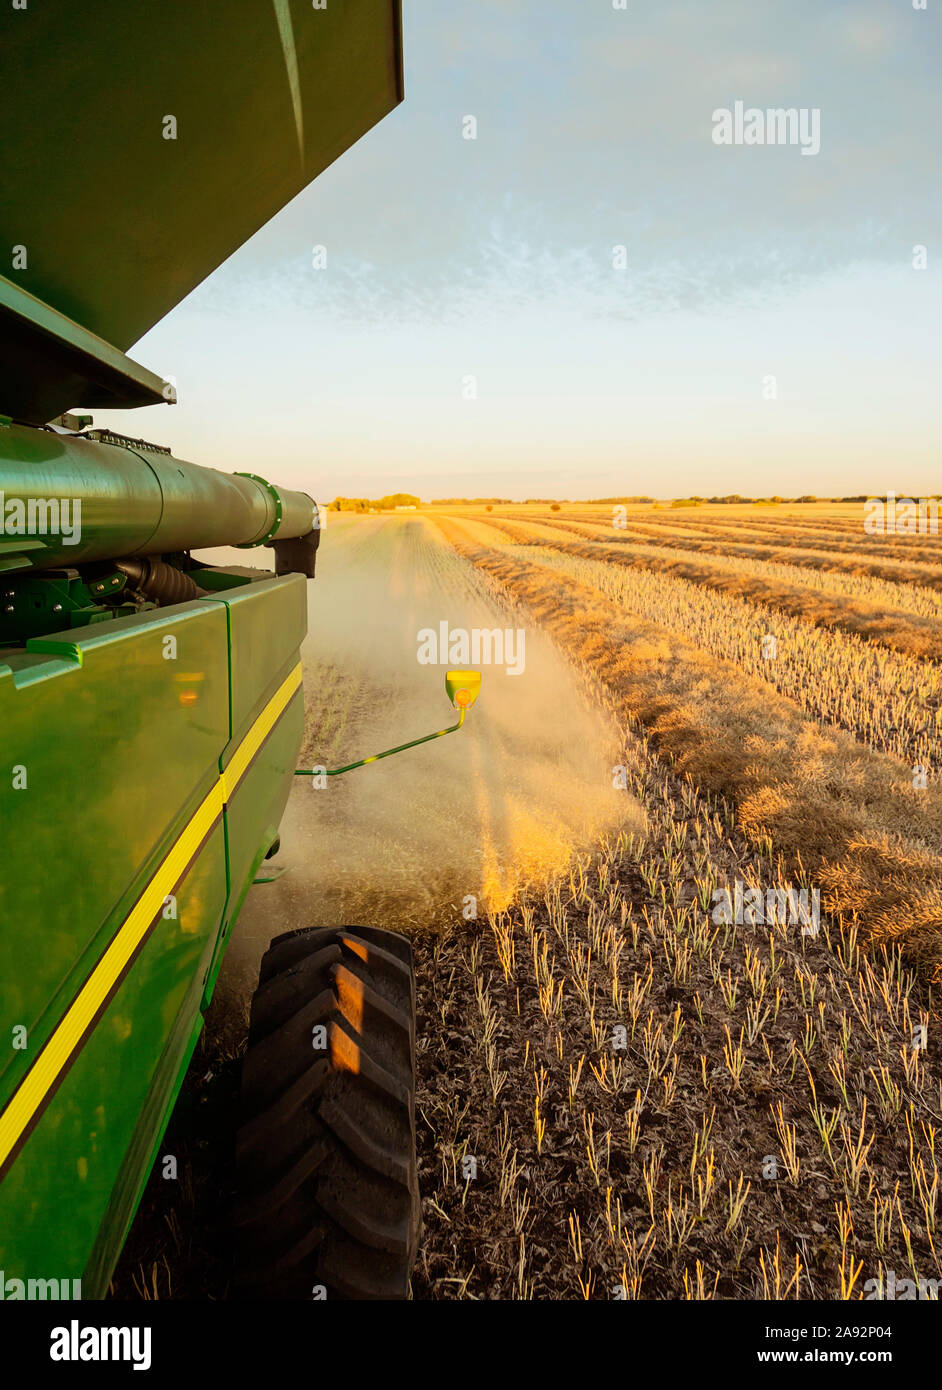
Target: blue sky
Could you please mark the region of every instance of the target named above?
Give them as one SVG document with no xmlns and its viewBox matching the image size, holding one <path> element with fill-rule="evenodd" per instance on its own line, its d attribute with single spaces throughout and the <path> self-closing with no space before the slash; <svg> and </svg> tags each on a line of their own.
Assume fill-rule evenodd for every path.
<svg viewBox="0 0 942 1390">
<path fill-rule="evenodd" d="M 141 340 L 130 355 L 178 381 L 178 407 L 95 414 L 97 422 L 167 443 L 181 456 L 218 467 L 255 470 L 324 498 L 406 489 L 423 495 L 565 496 L 921 492 L 938 491 L 942 306 L 939 132 L 940 4 L 916 11 L 911 0 L 696 0 L 628 0 L 624 11 L 607 0 L 404 0 L 406 101 Z M 810 158 L 793 146 L 716 146 L 712 113 L 739 100 L 752 107 L 819 107 L 822 150 Z M 916 244 L 928 247 L 928 269 L 911 266 Z M 466 115 L 477 117 L 478 139 L 461 138 Z M 315 244 L 327 247 L 327 268 L 312 268 Z M 627 268 L 613 268 L 614 246 L 627 246 Z M 777 400 L 762 397 L 769 375 L 776 377 Z M 467 377 L 476 378 L 477 399 L 465 399 Z"/>
</svg>

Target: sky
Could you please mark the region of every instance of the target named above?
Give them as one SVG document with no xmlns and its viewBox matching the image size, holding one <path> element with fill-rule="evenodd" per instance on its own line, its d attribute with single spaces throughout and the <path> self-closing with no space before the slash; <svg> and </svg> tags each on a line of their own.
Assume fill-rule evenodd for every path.
<svg viewBox="0 0 942 1390">
<path fill-rule="evenodd" d="M 604 496 L 929 494 L 942 488 L 939 454 L 942 351 L 942 186 L 939 155 L 942 0 L 788 0 L 593 0 L 404 0 L 405 100 L 131 349 L 134 359 L 176 381 L 180 404 L 95 414 L 96 423 L 170 445 L 179 456 L 218 468 L 256 471 L 323 500 L 410 490 L 423 497 L 591 498 Z M 820 150 L 806 156 L 799 145 L 715 144 L 715 110 L 800 107 L 820 112 Z M 326 266 L 314 267 L 313 247 L 326 247 Z M 917 246 L 926 247 L 926 268 L 913 266 Z M 473 115 L 477 138 L 463 138 Z"/>
</svg>

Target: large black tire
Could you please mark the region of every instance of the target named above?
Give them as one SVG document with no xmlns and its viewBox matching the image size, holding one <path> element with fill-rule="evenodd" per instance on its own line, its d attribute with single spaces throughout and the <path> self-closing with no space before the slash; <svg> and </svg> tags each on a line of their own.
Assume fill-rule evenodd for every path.
<svg viewBox="0 0 942 1390">
<path fill-rule="evenodd" d="M 414 1073 L 415 1005 L 411 946 L 406 938 L 374 927 L 299 930 L 275 939 L 264 957 L 252 1006 L 248 1049 L 242 1072 L 242 1121 L 237 1140 L 236 1286 L 245 1297 L 401 1299 L 409 1297 L 409 1278 L 422 1228 L 415 1153 Z"/>
</svg>

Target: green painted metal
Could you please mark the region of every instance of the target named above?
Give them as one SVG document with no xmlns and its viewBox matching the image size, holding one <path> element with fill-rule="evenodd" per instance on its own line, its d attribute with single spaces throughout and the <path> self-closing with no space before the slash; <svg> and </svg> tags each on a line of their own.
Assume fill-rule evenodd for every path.
<svg viewBox="0 0 942 1390">
<path fill-rule="evenodd" d="M 305 581 L 298 576 L 286 576 L 261 585 L 252 584 L 217 595 L 226 610 L 232 667 L 240 676 L 231 686 L 231 740 L 220 764 L 225 770 L 258 714 L 298 660 L 298 652 L 307 630 L 307 601 Z M 303 738 L 304 702 L 298 695 L 256 757 L 226 818 L 227 848 L 231 893 L 206 991 L 208 1004 L 227 944 L 246 895 L 267 852 L 277 835 L 281 812 L 289 794 L 297 752 Z"/>
<path fill-rule="evenodd" d="M 446 690 L 453 703 L 459 710 L 459 720 L 453 725 L 371 756 L 350 763 L 335 769 L 295 769 L 295 776 L 337 776 L 415 747 L 459 730 L 463 726 L 468 710 L 476 700 L 480 689 L 481 679 L 479 672 L 450 671 L 445 678 Z"/>
<path fill-rule="evenodd" d="M 296 769 L 294 775 L 299 776 L 315 776 L 319 775 L 336 776 L 418 746 L 423 743 L 442 737 L 461 728 L 466 716 L 466 710 L 461 710 L 458 721 L 453 725 L 395 747 L 350 763 L 335 769 Z"/>
<path fill-rule="evenodd" d="M 0 1038 L 26 1028 L 27 1047 L 0 1052 L 0 1110 L 7 1103 L 202 798 L 227 765 L 273 691 L 297 663 L 305 616 L 305 581 L 300 577 L 263 579 L 220 595 L 90 628 L 6 655 L 0 670 L 0 718 L 5 766 L 0 767 L 0 822 L 23 848 L 20 871 L 0 877 L 0 923 L 31 923 L 29 931 L 0 930 Z M 303 705 L 299 689 L 261 749 L 176 893 L 175 915 L 161 918 L 0 1184 L 0 1265 L 10 1277 L 82 1277 L 85 1297 L 104 1293 L 177 1091 L 237 913 L 282 815 L 302 731 Z M 175 657 L 167 660 L 168 637 L 175 638 Z M 69 836 L 63 837 L 63 808 L 68 808 Z M 52 1217 L 67 1209 L 67 1223 Z"/>
<path fill-rule="evenodd" d="M 153 1086 L 149 1097 L 150 1105 L 145 1106 L 135 1136 L 134 1157 L 124 1166 L 126 1174 L 139 1174 L 136 1191 L 119 1180 L 115 1188 L 83 1275 L 83 1298 L 95 1297 L 107 1290 L 115 1262 L 115 1251 L 121 1249 L 130 1230 L 144 1191 L 146 1180 L 159 1154 L 166 1129 L 183 1085 L 187 1070 L 203 1030 L 203 1015 L 199 1012 L 182 1052 L 176 1047 L 166 1057 L 161 1073 L 173 1079 L 169 1086 Z M 154 1122 L 151 1117 L 153 1099 L 161 1095 L 165 1097 L 162 1116 Z M 150 1138 L 150 1149 L 143 1163 L 137 1158 Z"/>
<path fill-rule="evenodd" d="M 11 258 L 10 280 L 59 312 L 123 352 L 402 99 L 401 22 L 399 0 L 334 0 L 316 9 L 310 0 L 163 0 L 157 5 L 84 0 L 79 23 L 72 0 L 46 0 L 23 7 L 0 6 L 0 51 L 3 55 L 0 127 L 17 135 L 6 142 L 0 193 L 0 245 Z M 46 419 L 88 401 L 76 398 L 74 373 L 52 354 L 43 366 Z M 14 362 L 14 350 L 0 354 L 0 379 Z"/>
<path fill-rule="evenodd" d="M 0 407 L 19 419 L 35 423 L 47 422 L 61 410 L 63 400 L 80 401 L 93 408 L 123 408 L 176 402 L 175 388 L 78 324 L 0 274 Z"/>
<path fill-rule="evenodd" d="M 0 430 L 0 555 L 6 562 L 5 573 L 15 568 L 38 568 L 230 545 L 258 545 L 273 539 L 303 536 L 318 526 L 318 507 L 307 494 L 275 487 L 257 478 L 224 473 L 189 463 L 149 447 L 127 447 L 13 424 Z M 57 504 L 54 531 L 47 504 Z M 79 527 L 76 537 L 76 502 Z"/>
<path fill-rule="evenodd" d="M 119 573 L 104 574 L 99 577 L 84 579 L 74 572 L 63 570 L 45 575 L 17 576 L 15 588 L 0 586 L 0 593 L 4 601 L 0 606 L 0 649 L 63 627 L 76 628 L 131 615 L 139 609 L 137 604 L 111 603 L 108 609 L 101 606 L 102 595 L 106 595 L 110 601 L 120 597 L 127 583 L 126 576 Z"/>
<path fill-rule="evenodd" d="M 93 628 L 59 643 L 46 638 L 44 651 L 8 655 L 0 669 L 0 727 L 4 728 L 0 815 L 6 845 L 15 837 L 23 847 L 17 870 L 0 875 L 0 1036 L 9 1041 L 18 1025 L 27 1028 L 25 1049 L 0 1053 L 0 1106 L 16 1089 L 189 815 L 217 774 L 219 754 L 228 742 L 228 646 L 225 614 L 216 602 L 206 601 Z M 0 1185 L 0 1267 L 33 1275 L 60 1270 L 73 1279 L 81 1275 L 115 1190 L 135 1186 L 126 1154 L 142 1114 L 161 1102 L 161 1059 L 186 1045 L 199 997 L 201 964 L 214 947 L 226 891 L 224 832 L 220 827 L 178 893 L 178 917 L 156 931 Z M 166 636 L 176 639 L 176 660 L 165 660 Z M 197 689 L 196 703 L 181 702 L 181 694 Z M 68 1222 L 52 1218 L 55 1211 L 70 1213 Z M 82 664 L 69 658 L 77 646 Z"/>
<path fill-rule="evenodd" d="M 334 0 L 320 9 L 303 0 L 162 0 L 158 7 L 86 0 L 78 18 L 67 0 L 0 8 L 0 121 L 17 136 L 6 144 L 0 191 L 0 244 L 12 252 L 0 284 L 0 832 L 6 854 L 0 881 L 0 1267 L 8 1278 L 83 1279 L 83 1297 L 103 1296 L 179 1092 L 239 909 L 279 829 L 303 732 L 303 697 L 296 676 L 319 521 L 313 500 L 254 477 L 198 468 L 138 439 L 33 428 L 76 405 L 136 405 L 172 397 L 162 381 L 125 357 L 123 351 L 402 98 L 399 0 Z M 135 596 L 114 561 L 158 556 L 195 575 L 205 596 L 159 608 Z M 191 549 L 269 543 L 280 577 L 194 565 Z"/>
</svg>

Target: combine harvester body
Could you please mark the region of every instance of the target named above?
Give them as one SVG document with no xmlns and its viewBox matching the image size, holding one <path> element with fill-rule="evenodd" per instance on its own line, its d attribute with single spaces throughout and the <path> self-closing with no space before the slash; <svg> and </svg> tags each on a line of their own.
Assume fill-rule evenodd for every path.
<svg viewBox="0 0 942 1390">
<path fill-rule="evenodd" d="M 128 358 L 125 351 L 242 243 L 402 100 L 401 17 L 395 0 L 352 0 L 316 10 L 307 0 L 164 0 L 158 5 L 48 0 L 3 17 L 0 101 L 6 135 L 0 203 L 0 247 L 13 258 L 0 277 L 0 887 L 0 1266 L 6 1278 L 80 1280 L 83 1298 L 104 1296 L 199 1035 L 224 952 L 247 891 L 276 842 L 304 728 L 299 648 L 306 632 L 306 591 L 320 534 L 320 512 L 310 496 L 272 483 L 263 439 L 253 475 L 229 475 L 179 460 L 162 447 L 92 427 L 67 411 L 173 403 L 176 388 Z M 220 546 L 272 546 L 275 570 L 200 565 L 190 552 Z"/>
</svg>

